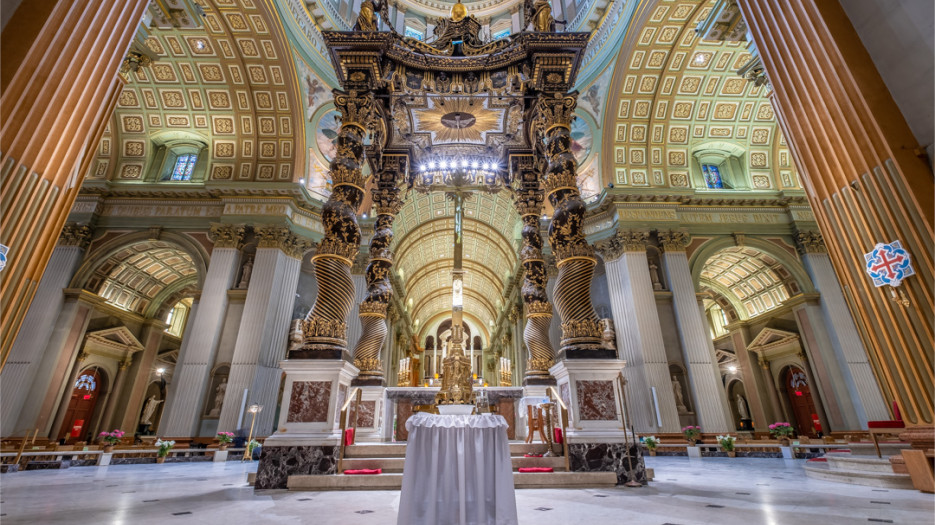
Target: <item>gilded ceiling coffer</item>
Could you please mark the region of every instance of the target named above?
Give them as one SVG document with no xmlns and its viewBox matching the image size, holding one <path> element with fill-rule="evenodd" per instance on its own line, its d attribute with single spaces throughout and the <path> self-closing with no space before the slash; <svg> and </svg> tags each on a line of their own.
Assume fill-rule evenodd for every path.
<svg viewBox="0 0 935 525">
<path fill-rule="evenodd" d="M 363 199 L 365 182 L 362 172 L 362 163 L 364 159 L 364 137 L 372 129 L 375 103 L 372 91 L 346 91 L 334 90 L 334 103 L 341 115 L 341 126 L 336 141 L 336 155 L 330 166 L 333 191 L 323 208 L 322 218 L 325 234 L 312 259 L 319 288 L 315 304 L 303 323 L 304 346 L 290 353 L 290 358 L 331 357 L 347 357 L 347 320 L 353 301 L 355 292 L 350 270 L 359 249 L 361 233 L 357 220 L 357 213 Z"/>
<path fill-rule="evenodd" d="M 392 294 L 392 286 L 390 280 L 390 270 L 393 264 L 391 245 L 393 238 L 393 222 L 401 207 L 399 181 L 405 179 L 408 162 L 407 155 L 382 155 L 380 169 L 374 177 L 374 186 L 371 193 L 376 220 L 369 248 L 369 263 L 366 269 L 367 295 L 358 308 L 362 330 L 361 336 L 354 351 L 354 364 L 361 371 L 354 381 L 354 385 L 385 385 L 380 351 L 388 333 L 386 317 Z"/>
<path fill-rule="evenodd" d="M 540 178 L 533 166 L 533 156 L 520 156 L 511 158 L 513 171 L 518 180 L 518 187 L 514 194 L 514 203 L 523 223 L 521 235 L 523 243 L 519 253 L 524 272 L 521 293 L 526 309 L 526 324 L 523 335 L 528 352 L 528 358 L 524 380 L 524 385 L 537 384 L 555 384 L 549 373 L 549 369 L 554 363 L 555 354 L 549 339 L 549 331 L 552 315 L 552 306 L 547 297 L 546 284 L 548 279 L 546 265 L 542 252 L 542 242 L 539 223 L 544 198 Z"/>
<path fill-rule="evenodd" d="M 549 242 L 557 261 L 558 275 L 553 294 L 556 308 L 560 316 L 562 329 L 561 352 L 568 357 L 600 354 L 602 330 L 590 299 L 590 284 L 596 263 L 593 247 L 586 240 L 583 231 L 583 223 L 586 207 L 577 186 L 576 176 L 577 162 L 570 148 L 571 144 L 570 128 L 577 99 L 577 92 L 566 94 L 540 94 L 534 110 L 534 131 L 543 146 L 536 148 L 537 159 L 547 162 L 544 177 L 545 192 L 555 211 L 549 229 Z"/>
</svg>

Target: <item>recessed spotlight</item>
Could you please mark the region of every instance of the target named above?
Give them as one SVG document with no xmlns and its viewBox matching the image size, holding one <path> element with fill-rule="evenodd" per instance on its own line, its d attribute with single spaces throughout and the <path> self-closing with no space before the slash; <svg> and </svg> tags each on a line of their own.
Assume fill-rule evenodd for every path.
<svg viewBox="0 0 935 525">
<path fill-rule="evenodd" d="M 705 57 L 704 55 L 699 53 L 699 54 L 696 55 L 694 60 L 695 60 L 696 63 L 702 63 L 705 61 Z"/>
<path fill-rule="evenodd" d="M 305 183 L 305 179 L 303 178 L 301 179 L 299 179 L 299 183 L 304 185 Z"/>
<path fill-rule="evenodd" d="M 737 366 L 732 365 L 728 367 L 728 370 L 733 373 L 737 371 Z"/>
<path fill-rule="evenodd" d="M 363 213 L 362 216 L 363 219 L 367 219 L 368 215 L 367 213 Z"/>
<path fill-rule="evenodd" d="M 204 41 L 202 40 L 195 40 L 194 42 L 195 48 L 199 50 L 203 50 L 206 46 Z"/>
<path fill-rule="evenodd" d="M 427 166 L 424 164 L 423 163 L 420 167 L 420 172 L 421 170 L 423 172 L 427 170 Z"/>
</svg>

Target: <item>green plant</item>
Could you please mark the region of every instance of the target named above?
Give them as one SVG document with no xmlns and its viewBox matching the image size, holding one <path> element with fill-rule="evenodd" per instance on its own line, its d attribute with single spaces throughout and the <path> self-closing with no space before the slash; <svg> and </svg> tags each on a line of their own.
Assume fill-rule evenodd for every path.
<svg viewBox="0 0 935 525">
<path fill-rule="evenodd" d="M 730 452 L 735 450 L 735 446 L 736 438 L 728 434 L 723 436 L 719 435 L 716 439 L 725 452 Z"/>
<path fill-rule="evenodd" d="M 254 439 L 249 442 L 247 446 L 248 448 L 248 456 L 249 454 L 252 458 L 252 455 L 255 449 L 262 445 L 256 440 Z"/>
<path fill-rule="evenodd" d="M 769 426 L 770 433 L 775 437 L 780 438 L 785 438 L 790 437 L 794 435 L 794 430 L 792 426 L 787 422 L 777 422 L 770 425 Z"/>
<path fill-rule="evenodd" d="M 687 440 L 691 441 L 695 441 L 699 438 L 701 434 L 701 430 L 700 426 L 690 426 L 683 427 L 682 430 L 683 434 Z"/>
<path fill-rule="evenodd" d="M 158 457 L 167 457 L 170 451 L 173 447 L 175 445 L 175 441 L 171 440 L 165 440 L 157 439 L 155 444 L 158 448 Z"/>
<path fill-rule="evenodd" d="M 119 442 L 122 437 L 124 436 L 125 432 L 116 428 L 114 431 L 108 432 L 105 431 L 100 433 L 99 436 L 101 440 L 105 442 L 109 445 L 114 445 Z"/>
<path fill-rule="evenodd" d="M 229 432 L 218 432 L 217 437 L 218 441 L 222 444 L 228 444 L 232 442 L 235 433 Z"/>
<path fill-rule="evenodd" d="M 659 440 L 654 436 L 648 436 L 643 438 L 643 442 L 649 450 L 655 450 L 659 444 Z"/>
</svg>

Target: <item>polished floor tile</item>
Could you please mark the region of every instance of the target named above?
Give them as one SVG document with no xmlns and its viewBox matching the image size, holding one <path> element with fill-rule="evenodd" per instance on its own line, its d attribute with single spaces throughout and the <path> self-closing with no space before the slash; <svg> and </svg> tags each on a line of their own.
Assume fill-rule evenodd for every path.
<svg viewBox="0 0 935 525">
<path fill-rule="evenodd" d="M 655 468 L 656 480 L 643 488 L 585 489 L 527 489 L 516 491 L 520 524 L 548 525 L 569 524 L 687 525 L 700 524 L 746 525 L 929 524 L 935 523 L 935 499 L 930 495 L 908 490 L 888 490 L 807 479 L 802 468 L 805 462 L 774 459 L 647 457 L 647 466 Z M 255 470 L 256 464 L 227 463 L 221 464 L 126 465 L 106 467 L 77 467 L 61 471 L 29 471 L 0 476 L 0 524 L 124 524 L 131 525 L 200 523 L 218 525 L 279 523 L 284 524 L 393 525 L 396 519 L 400 493 L 393 491 L 355 492 L 299 492 L 273 491 L 257 494 L 245 483 L 246 473 Z"/>
</svg>

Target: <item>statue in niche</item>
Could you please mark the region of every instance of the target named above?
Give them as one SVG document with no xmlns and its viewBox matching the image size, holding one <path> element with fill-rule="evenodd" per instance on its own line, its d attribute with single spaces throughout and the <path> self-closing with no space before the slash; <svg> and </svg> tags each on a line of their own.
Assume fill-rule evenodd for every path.
<svg viewBox="0 0 935 525">
<path fill-rule="evenodd" d="M 602 341 L 601 346 L 606 349 L 616 350 L 616 335 L 613 320 L 609 318 L 600 319 L 599 326 L 602 330 Z"/>
<path fill-rule="evenodd" d="M 678 413 L 687 413 L 688 410 L 685 404 L 683 395 L 682 386 L 680 382 L 675 375 L 671 376 L 673 390 L 677 407 Z"/>
<path fill-rule="evenodd" d="M 650 276 L 653 288 L 653 290 L 658 291 L 663 289 L 660 280 L 658 271 L 658 267 L 655 263 L 650 262 L 649 266 Z"/>
<path fill-rule="evenodd" d="M 242 271 L 242 275 L 239 283 L 237 289 L 244 289 L 248 287 L 250 279 L 252 274 L 252 270 L 254 262 L 251 256 L 244 264 Z"/>
<path fill-rule="evenodd" d="M 209 413 L 209 417 L 218 417 L 221 409 L 226 392 L 227 384 L 227 378 L 224 378 L 220 384 L 216 387 L 213 407 Z"/>
<path fill-rule="evenodd" d="M 288 349 L 290 351 L 297 349 L 304 344 L 304 334 L 302 328 L 302 322 L 303 318 L 293 319 L 290 327 Z"/>
<path fill-rule="evenodd" d="M 750 419 L 749 411 L 747 405 L 746 400 L 739 393 L 735 397 L 735 401 L 738 412 L 742 420 L 746 419 Z"/>
<path fill-rule="evenodd" d="M 140 424 L 145 425 L 153 425 L 151 419 L 156 409 L 163 401 L 156 398 L 155 394 L 149 397 L 144 407 L 143 414 L 140 421 Z"/>
</svg>

